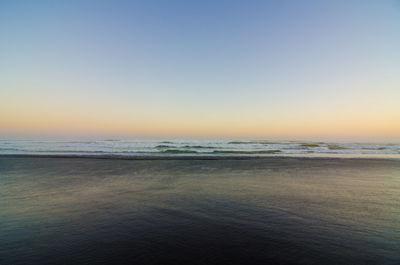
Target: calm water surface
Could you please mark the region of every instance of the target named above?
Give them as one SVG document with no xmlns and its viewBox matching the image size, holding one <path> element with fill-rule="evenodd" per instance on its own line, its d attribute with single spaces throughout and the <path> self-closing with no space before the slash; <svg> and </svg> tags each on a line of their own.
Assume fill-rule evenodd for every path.
<svg viewBox="0 0 400 265">
<path fill-rule="evenodd" d="M 0 157 L 0 264 L 400 264 L 400 160 L 289 158 L 274 158 L 235 160 L 130 160 L 104 159 L 17 157 Z"/>
</svg>

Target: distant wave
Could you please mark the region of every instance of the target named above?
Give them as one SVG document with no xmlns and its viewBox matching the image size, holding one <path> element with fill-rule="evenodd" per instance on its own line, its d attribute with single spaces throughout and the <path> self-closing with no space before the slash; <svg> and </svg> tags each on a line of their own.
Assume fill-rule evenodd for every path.
<svg viewBox="0 0 400 265">
<path fill-rule="evenodd" d="M 385 150 L 388 148 L 384 147 L 364 147 L 361 149 L 366 150 Z"/>
<path fill-rule="evenodd" d="M 199 152 L 193 150 L 179 149 L 169 149 L 161 151 L 161 153 L 172 154 L 194 154 Z"/>
<path fill-rule="evenodd" d="M 162 144 L 164 145 L 158 145 L 154 147 L 157 148 L 176 148 L 193 149 L 211 149 L 218 148 L 214 146 L 210 146 L 194 145 L 186 145 L 182 146 L 172 145 L 168 145 Z"/>
<path fill-rule="evenodd" d="M 302 147 L 311 148 L 320 147 L 320 145 L 316 143 L 303 143 L 299 145 Z"/>
<path fill-rule="evenodd" d="M 237 145 L 242 144 L 279 144 L 279 142 L 273 142 L 264 140 L 260 140 L 258 141 L 231 141 L 227 143 L 229 144 L 233 144 Z"/>
<path fill-rule="evenodd" d="M 77 155 L 81 154 L 88 155 L 110 155 L 133 156 L 147 155 L 174 156 L 184 155 L 203 156 L 207 155 L 212 156 L 231 156 L 277 155 L 297 155 L 301 156 L 328 155 L 341 155 L 345 156 L 352 155 L 391 155 L 395 156 L 400 154 L 400 144 L 388 143 L 345 143 L 333 142 L 327 143 L 323 142 L 291 141 L 250 140 L 232 141 L 217 140 L 213 141 L 203 140 L 168 141 L 150 140 L 120 140 L 109 139 L 97 141 L 58 141 L 2 140 L 0 142 L 0 154 L 56 154 Z"/>
<path fill-rule="evenodd" d="M 162 144 L 164 145 L 158 145 L 154 147 L 156 148 L 177 148 L 177 146 L 173 145 L 168 145 Z"/>
<path fill-rule="evenodd" d="M 273 154 L 280 153 L 283 151 L 279 150 L 265 150 L 249 151 L 231 150 L 214 150 L 213 153 L 220 154 Z"/>
<path fill-rule="evenodd" d="M 344 147 L 337 144 L 328 144 L 328 149 L 333 150 L 343 150 L 348 149 Z"/>
<path fill-rule="evenodd" d="M 193 145 L 186 145 L 182 147 L 184 148 L 188 148 L 203 149 L 213 149 L 218 147 L 213 146 L 209 146 Z"/>
</svg>

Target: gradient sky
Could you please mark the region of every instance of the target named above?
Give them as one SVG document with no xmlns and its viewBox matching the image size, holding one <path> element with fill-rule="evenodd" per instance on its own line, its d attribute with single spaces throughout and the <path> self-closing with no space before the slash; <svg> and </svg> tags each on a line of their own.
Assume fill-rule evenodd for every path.
<svg viewBox="0 0 400 265">
<path fill-rule="evenodd" d="M 166 1 L 10 1 L 0 0 L 0 137 L 122 137 L 177 138 L 181 137 L 319 139 L 400 140 L 400 1 Z"/>
</svg>

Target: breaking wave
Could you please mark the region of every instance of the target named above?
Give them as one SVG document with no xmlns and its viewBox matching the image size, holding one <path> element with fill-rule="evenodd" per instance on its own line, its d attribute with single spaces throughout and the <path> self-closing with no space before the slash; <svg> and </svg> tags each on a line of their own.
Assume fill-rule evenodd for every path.
<svg viewBox="0 0 400 265">
<path fill-rule="evenodd" d="M 201 155 L 220 156 L 233 155 L 237 156 L 244 155 L 256 155 L 260 156 L 267 155 L 295 155 L 306 156 L 311 154 L 322 155 L 391 155 L 395 156 L 400 154 L 400 144 L 394 143 L 349 143 L 327 142 L 283 141 L 253 140 L 240 141 L 198 140 L 172 140 L 168 141 L 146 140 L 120 140 L 106 139 L 108 140 L 96 141 L 23 141 L 0 140 L 0 154 L 73 154 L 77 155 L 81 154 L 96 155 L 149 155 Z"/>
</svg>

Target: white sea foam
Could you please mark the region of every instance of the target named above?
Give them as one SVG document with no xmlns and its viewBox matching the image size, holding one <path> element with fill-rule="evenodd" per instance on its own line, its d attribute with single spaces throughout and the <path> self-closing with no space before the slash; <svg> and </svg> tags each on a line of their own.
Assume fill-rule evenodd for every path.
<svg viewBox="0 0 400 265">
<path fill-rule="evenodd" d="M 216 156 L 233 155 L 282 156 L 312 156 L 375 157 L 387 157 L 400 158 L 400 144 L 396 143 L 354 143 L 320 142 L 280 141 L 271 141 L 263 140 L 257 141 L 251 140 L 247 141 L 199 140 L 115 140 L 89 141 L 48 141 L 16 140 L 18 141 L 0 140 L 0 154 L 75 154 L 96 155 L 100 154 L 115 155 L 200 155 Z"/>
</svg>

